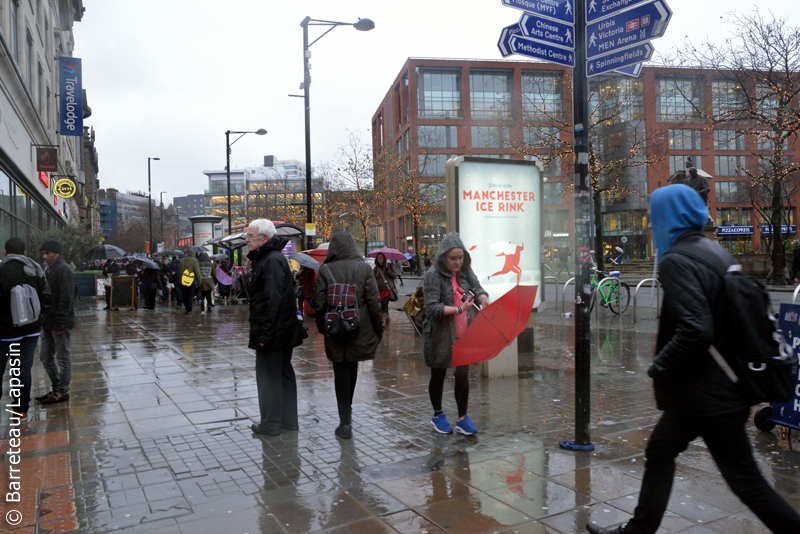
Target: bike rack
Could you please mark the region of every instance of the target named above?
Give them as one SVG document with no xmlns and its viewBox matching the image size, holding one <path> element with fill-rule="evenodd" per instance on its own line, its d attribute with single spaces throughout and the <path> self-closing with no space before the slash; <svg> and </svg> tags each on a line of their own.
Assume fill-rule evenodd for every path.
<svg viewBox="0 0 800 534">
<path fill-rule="evenodd" d="M 562 291 L 562 313 L 566 313 L 565 300 L 565 294 L 568 286 L 573 283 L 575 282 L 575 277 L 573 277 L 568 280 L 564 285 Z"/>
<path fill-rule="evenodd" d="M 660 291 L 661 285 L 657 278 L 649 278 L 641 281 L 636 287 L 634 292 L 633 303 L 633 318 L 634 324 L 636 321 L 637 299 L 638 292 L 642 285 L 648 282 L 654 282 L 657 284 L 656 293 L 656 317 L 659 318 L 660 308 Z M 795 297 L 797 294 L 797 290 L 795 290 Z"/>
<path fill-rule="evenodd" d="M 546 276 L 544 277 L 545 285 L 549 279 L 555 281 L 556 287 L 556 296 L 554 300 L 555 310 L 557 314 L 558 312 L 558 301 L 557 294 L 558 282 L 559 282 L 557 277 L 553 276 Z"/>
<path fill-rule="evenodd" d="M 603 279 L 597 286 L 594 290 L 595 294 L 595 306 L 596 318 L 600 319 L 599 318 L 599 309 L 601 306 L 599 303 L 600 296 L 599 291 L 602 286 L 608 282 L 616 283 L 618 292 L 619 295 L 621 292 L 621 288 L 620 281 L 618 277 L 610 277 L 610 276 Z"/>
<path fill-rule="evenodd" d="M 795 304 L 795 302 L 798 296 L 798 292 L 800 292 L 800 285 L 798 285 L 798 286 L 794 291 L 792 300 L 792 304 Z"/>
</svg>

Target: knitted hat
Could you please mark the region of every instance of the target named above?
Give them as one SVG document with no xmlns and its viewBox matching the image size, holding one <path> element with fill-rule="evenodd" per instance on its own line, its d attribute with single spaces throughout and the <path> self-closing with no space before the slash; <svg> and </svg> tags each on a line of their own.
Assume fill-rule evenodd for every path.
<svg viewBox="0 0 800 534">
<path fill-rule="evenodd" d="M 41 246 L 40 250 L 44 252 L 50 252 L 58 254 L 62 254 L 62 249 L 61 245 L 58 241 L 54 240 L 48 240 Z"/>
</svg>

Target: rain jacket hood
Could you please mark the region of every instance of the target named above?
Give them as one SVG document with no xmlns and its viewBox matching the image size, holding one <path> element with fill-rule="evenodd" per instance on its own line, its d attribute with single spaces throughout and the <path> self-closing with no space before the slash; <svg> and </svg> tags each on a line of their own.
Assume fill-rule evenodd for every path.
<svg viewBox="0 0 800 534">
<path fill-rule="evenodd" d="M 346 260 L 363 260 L 362 256 L 352 235 L 348 232 L 335 232 L 332 236 L 326 256 L 323 264 L 331 263 L 335 261 Z"/>
<path fill-rule="evenodd" d="M 186 256 L 191 257 L 196 257 L 196 251 L 193 249 L 189 249 L 186 254 Z"/>
<path fill-rule="evenodd" d="M 438 248 L 435 260 L 436 267 L 444 276 L 451 277 L 452 273 L 447 269 L 444 262 L 444 258 L 449 251 L 455 248 L 461 248 L 464 252 L 464 260 L 459 272 L 465 277 L 471 272 L 471 259 L 470 255 L 462 241 L 458 232 L 450 232 L 442 240 Z"/>
<path fill-rule="evenodd" d="M 700 195 L 691 187 L 681 184 L 676 184 L 658 189 L 652 194 L 650 202 L 650 215 L 653 239 L 660 259 L 676 241 L 683 234 L 691 230 L 702 230 L 709 218 L 708 209 Z"/>
</svg>

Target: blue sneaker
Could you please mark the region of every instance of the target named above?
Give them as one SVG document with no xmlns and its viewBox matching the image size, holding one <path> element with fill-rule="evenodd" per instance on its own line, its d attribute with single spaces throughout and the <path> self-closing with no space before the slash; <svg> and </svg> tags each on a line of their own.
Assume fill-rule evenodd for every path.
<svg viewBox="0 0 800 534">
<path fill-rule="evenodd" d="M 463 420 L 458 420 L 456 424 L 456 431 L 462 434 L 467 436 L 472 435 L 478 433 L 478 429 L 470 420 L 469 416 L 465 416 Z"/>
<path fill-rule="evenodd" d="M 431 424 L 436 432 L 446 434 L 453 434 L 453 429 L 447 420 L 445 414 L 440 414 L 442 415 L 432 417 Z"/>
</svg>

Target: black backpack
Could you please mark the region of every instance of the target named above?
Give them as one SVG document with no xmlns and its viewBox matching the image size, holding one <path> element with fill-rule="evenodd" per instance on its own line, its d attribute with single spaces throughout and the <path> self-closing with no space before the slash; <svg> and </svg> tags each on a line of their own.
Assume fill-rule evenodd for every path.
<svg viewBox="0 0 800 534">
<path fill-rule="evenodd" d="M 722 332 L 708 350 L 712 357 L 731 381 L 735 383 L 740 393 L 751 405 L 763 402 L 785 403 L 793 397 L 796 380 L 797 357 L 787 342 L 772 308 L 769 295 L 766 289 L 757 279 L 742 272 L 741 265 L 734 264 L 727 268 L 721 265 L 718 259 L 710 256 L 705 250 L 679 244 L 667 251 L 690 257 L 702 263 L 722 277 L 724 286 Z"/>
<path fill-rule="evenodd" d="M 328 309 L 324 316 L 324 334 L 333 340 L 340 342 L 349 342 L 359 337 L 361 330 L 361 320 L 359 314 L 357 298 L 357 287 L 353 281 L 344 284 L 337 283 L 328 265 L 323 265 L 333 283 L 328 285 L 327 292 L 327 305 Z M 358 261 L 355 266 L 350 280 L 354 280 L 358 265 Z"/>
</svg>

